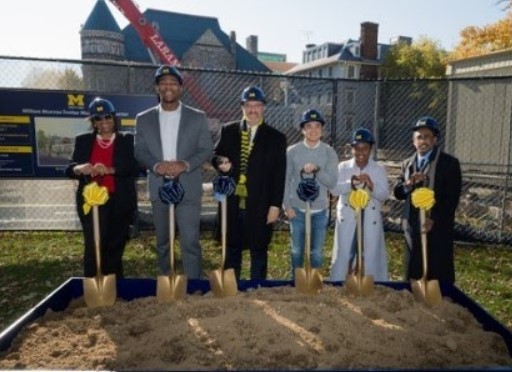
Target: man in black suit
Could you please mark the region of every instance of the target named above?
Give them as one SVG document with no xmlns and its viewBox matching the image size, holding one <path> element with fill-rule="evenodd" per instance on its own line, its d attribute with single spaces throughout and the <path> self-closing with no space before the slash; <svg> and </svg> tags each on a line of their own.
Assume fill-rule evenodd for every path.
<svg viewBox="0 0 512 372">
<path fill-rule="evenodd" d="M 458 159 L 442 151 L 437 145 L 440 132 L 438 123 L 433 117 L 425 116 L 418 120 L 413 128 L 413 144 L 417 152 L 402 163 L 401 172 L 394 187 L 394 195 L 399 200 L 405 200 L 402 216 L 402 221 L 407 248 L 405 254 L 405 279 L 419 279 L 423 276 L 421 249 L 421 227 L 419 221 L 419 210 L 411 204 L 411 194 L 415 188 L 423 186 L 434 189 L 435 202 L 423 227 L 427 234 L 428 250 L 428 280 L 433 279 L 450 283 L 455 282 L 454 257 L 454 229 L 455 211 L 458 205 L 462 184 L 461 169 Z"/>
<path fill-rule="evenodd" d="M 229 174 L 234 178 L 237 184 L 235 193 L 228 197 L 227 228 L 227 253 L 225 268 L 234 268 L 236 277 L 240 278 L 243 249 L 249 249 L 251 260 L 250 278 L 263 280 L 267 277 L 268 249 L 272 234 L 274 224 L 278 219 L 283 199 L 286 165 L 286 138 L 284 134 L 267 124 L 264 119 L 265 99 L 264 93 L 258 86 L 251 86 L 244 89 L 241 96 L 242 119 L 228 123 L 222 128 L 220 138 L 214 149 L 212 164 L 222 174 Z"/>
</svg>

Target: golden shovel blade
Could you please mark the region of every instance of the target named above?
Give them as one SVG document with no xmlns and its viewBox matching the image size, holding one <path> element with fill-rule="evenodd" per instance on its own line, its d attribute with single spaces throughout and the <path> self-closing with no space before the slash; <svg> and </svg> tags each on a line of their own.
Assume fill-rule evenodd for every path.
<svg viewBox="0 0 512 372">
<path fill-rule="evenodd" d="M 321 273 L 318 269 L 312 268 L 297 268 L 294 270 L 295 278 L 295 286 L 298 292 L 311 295 L 319 293 L 322 288 L 323 284 L 323 278 Z"/>
<path fill-rule="evenodd" d="M 222 297 L 234 296 L 237 294 L 238 290 L 236 278 L 234 269 L 229 269 L 225 270 L 219 269 L 218 270 L 214 270 L 209 273 L 209 280 L 211 289 L 215 297 L 224 298 Z"/>
<path fill-rule="evenodd" d="M 434 306 L 439 304 L 443 301 L 438 280 L 429 280 L 421 279 L 419 280 L 411 280 L 410 282 L 412 291 L 414 296 L 417 301 L 423 302 L 429 306 Z"/>
<path fill-rule="evenodd" d="M 348 274 L 344 283 L 346 287 L 348 292 L 353 295 L 362 296 L 369 296 L 373 294 L 375 289 L 373 276 L 363 276 Z"/>
<path fill-rule="evenodd" d="M 423 227 L 425 225 L 426 217 L 426 212 L 424 208 L 420 208 L 420 225 L 422 230 L 421 233 L 421 248 L 423 272 L 423 276 L 418 280 L 410 280 L 411 289 L 416 300 L 423 302 L 428 306 L 434 306 L 439 304 L 443 301 L 438 280 L 427 280 L 428 274 L 428 254 L 427 233 Z"/>
<path fill-rule="evenodd" d="M 188 280 L 186 275 L 171 275 L 167 276 L 163 275 L 157 276 L 157 287 L 156 296 L 158 301 L 166 303 L 185 298 L 187 293 L 187 284 Z"/>
<path fill-rule="evenodd" d="M 117 294 L 116 281 L 116 277 L 114 273 L 109 275 L 99 275 L 89 278 L 84 278 L 83 281 L 84 299 L 87 306 L 91 308 L 105 306 L 112 306 L 115 302 Z"/>
</svg>

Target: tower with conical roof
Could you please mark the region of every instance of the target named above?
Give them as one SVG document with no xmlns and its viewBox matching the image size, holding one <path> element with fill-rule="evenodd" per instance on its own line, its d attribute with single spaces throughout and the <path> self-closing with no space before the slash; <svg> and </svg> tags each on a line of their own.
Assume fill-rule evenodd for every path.
<svg viewBox="0 0 512 372">
<path fill-rule="evenodd" d="M 124 37 L 117 23 L 104 0 L 98 0 L 82 28 L 80 32 L 81 38 L 81 47 L 82 59 L 104 60 L 117 61 L 124 60 L 125 56 Z"/>
<path fill-rule="evenodd" d="M 125 38 L 120 28 L 107 5 L 105 0 L 97 0 L 95 5 L 80 32 L 81 40 L 81 51 L 83 60 L 106 61 L 125 61 Z M 82 67 L 84 86 L 85 90 L 120 92 L 126 92 L 128 84 L 126 72 L 121 68 L 115 65 L 103 64 L 90 64 L 84 63 Z"/>
</svg>

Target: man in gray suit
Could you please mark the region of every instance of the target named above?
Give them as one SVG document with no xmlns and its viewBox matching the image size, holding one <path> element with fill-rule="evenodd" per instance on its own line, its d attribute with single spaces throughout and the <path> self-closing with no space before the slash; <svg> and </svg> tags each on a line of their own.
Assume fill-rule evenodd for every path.
<svg viewBox="0 0 512 372">
<path fill-rule="evenodd" d="M 202 277 L 202 252 L 200 244 L 200 219 L 202 188 L 201 165 L 212 157 L 213 143 L 209 130 L 205 113 L 182 103 L 180 99 L 183 91 L 183 77 L 176 67 L 162 64 L 155 73 L 155 89 L 159 99 L 158 105 L 138 114 L 136 118 L 135 155 L 138 162 L 148 170 L 148 186 L 152 209 L 157 241 L 158 264 L 161 275 L 168 275 L 170 270 L 169 251 L 169 205 L 162 202 L 159 197 L 158 190 L 163 185 L 165 178 L 178 178 L 185 192 L 183 200 L 175 206 L 175 210 L 184 270 L 188 278 L 194 279 Z"/>
</svg>

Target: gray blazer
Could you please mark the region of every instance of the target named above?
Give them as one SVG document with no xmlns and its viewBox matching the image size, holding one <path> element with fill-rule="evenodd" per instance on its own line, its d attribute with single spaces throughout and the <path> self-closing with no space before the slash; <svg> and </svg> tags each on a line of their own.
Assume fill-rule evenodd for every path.
<svg viewBox="0 0 512 372">
<path fill-rule="evenodd" d="M 213 142 L 208 127 L 207 117 L 204 112 L 181 103 L 182 107 L 181 117 L 177 143 L 177 159 L 188 162 L 190 169 L 180 175 L 180 182 L 185 190 L 184 199 L 189 201 L 198 200 L 202 197 L 202 164 L 211 158 L 213 151 Z M 156 164 L 164 160 L 159 125 L 158 105 L 140 113 L 136 117 L 135 148 L 135 156 L 138 162 L 148 170 L 148 186 L 150 201 L 158 200 L 158 189 L 163 183 L 163 177 L 152 172 Z"/>
</svg>

